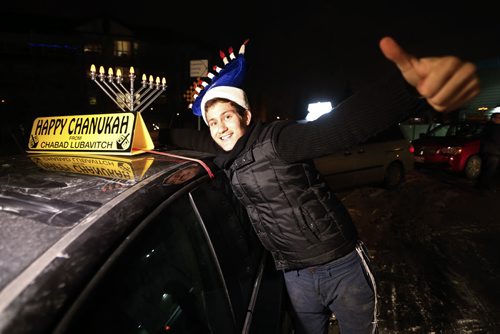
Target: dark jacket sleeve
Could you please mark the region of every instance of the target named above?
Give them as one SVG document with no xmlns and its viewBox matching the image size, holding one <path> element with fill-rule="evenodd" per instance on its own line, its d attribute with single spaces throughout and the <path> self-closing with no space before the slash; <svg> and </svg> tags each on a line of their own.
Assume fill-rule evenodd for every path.
<svg viewBox="0 0 500 334">
<path fill-rule="evenodd" d="M 208 130 L 200 130 L 181 128 L 183 129 L 174 129 L 166 128 L 160 130 L 159 140 L 161 144 L 170 147 L 185 149 L 188 149 L 215 154 L 221 151 L 217 145 L 212 139 Z"/>
<path fill-rule="evenodd" d="M 282 127 L 276 139 L 276 149 L 280 157 L 286 161 L 291 162 L 313 159 L 336 152 L 362 142 L 390 126 L 407 118 L 426 104 L 425 100 L 420 98 L 415 89 L 406 83 L 399 72 L 394 72 L 346 99 L 329 113 L 313 121 L 305 123 L 290 123 Z"/>
</svg>

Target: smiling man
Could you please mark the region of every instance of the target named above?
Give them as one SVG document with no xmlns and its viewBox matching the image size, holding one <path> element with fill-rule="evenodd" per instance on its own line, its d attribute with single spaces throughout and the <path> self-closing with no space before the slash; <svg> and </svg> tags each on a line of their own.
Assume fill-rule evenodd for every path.
<svg viewBox="0 0 500 334">
<path fill-rule="evenodd" d="M 329 316 L 334 312 L 342 333 L 374 333 L 377 329 L 377 294 L 375 281 L 369 266 L 370 259 L 347 210 L 315 169 L 312 159 L 330 154 L 363 141 L 391 125 L 408 117 L 425 102 L 438 111 L 451 111 L 477 95 L 480 89 L 474 65 L 452 56 L 418 59 L 406 53 L 392 38 L 386 37 L 380 41 L 381 51 L 398 69 L 346 100 L 336 108 L 336 112 L 324 115 L 311 122 L 277 121 L 266 124 L 252 119 L 252 112 L 242 85 L 245 72 L 244 43 L 237 57 L 230 52 L 231 62 L 222 54 L 225 66 L 211 81 L 199 90 L 193 106 L 193 112 L 204 119 L 210 130 L 210 135 L 217 148 L 211 147 L 217 154 L 215 163 L 224 170 L 230 181 L 235 195 L 244 205 L 257 235 L 264 246 L 272 254 L 276 269 L 283 272 L 294 315 L 296 333 L 327 333 Z M 169 142 L 177 146 L 201 150 L 209 150 L 210 140 L 194 130 L 190 133 L 171 130 Z"/>
</svg>

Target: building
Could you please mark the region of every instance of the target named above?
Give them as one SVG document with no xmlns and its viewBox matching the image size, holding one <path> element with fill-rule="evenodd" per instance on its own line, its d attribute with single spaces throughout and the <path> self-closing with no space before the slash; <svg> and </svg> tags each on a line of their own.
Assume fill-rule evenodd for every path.
<svg viewBox="0 0 500 334">
<path fill-rule="evenodd" d="M 69 20 L 58 18 L 31 16 L 8 16 L 1 17 L 0 24 L 0 106 L 3 117 L 0 145 L 2 154 L 24 151 L 26 140 L 25 136 L 29 131 L 34 118 L 42 116 L 53 116 L 113 112 L 120 109 L 90 78 L 90 64 L 107 68 L 120 69 L 126 78 L 132 65 L 137 76 L 134 85 L 140 87 L 140 77 L 144 74 L 166 78 L 167 90 L 142 113 L 148 127 L 155 123 L 174 125 L 178 123 L 183 125 L 195 122 L 184 96 L 185 91 L 191 87 L 194 79 L 190 77 L 189 60 L 205 58 L 214 50 L 199 40 L 160 29 L 135 26 L 107 17 L 90 18 L 86 20 Z M 123 86 L 129 87 L 126 79 Z"/>
</svg>

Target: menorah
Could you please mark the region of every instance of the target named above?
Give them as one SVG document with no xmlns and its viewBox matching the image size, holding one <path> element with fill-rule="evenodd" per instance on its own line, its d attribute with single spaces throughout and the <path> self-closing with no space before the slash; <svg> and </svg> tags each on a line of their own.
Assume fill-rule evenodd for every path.
<svg viewBox="0 0 500 334">
<path fill-rule="evenodd" d="M 96 67 L 92 63 L 90 71 L 91 78 L 116 104 L 122 111 L 141 112 L 145 110 L 167 87 L 165 78 L 160 79 L 158 76 L 155 81 L 151 74 L 148 81 L 146 74 L 142 74 L 142 87 L 134 93 L 135 70 L 131 66 L 128 74 L 130 85 L 128 90 L 123 84 L 124 79 L 120 69 L 116 69 L 116 76 L 110 67 L 106 76 L 104 66 L 99 67 L 99 74 L 96 73 Z"/>
</svg>

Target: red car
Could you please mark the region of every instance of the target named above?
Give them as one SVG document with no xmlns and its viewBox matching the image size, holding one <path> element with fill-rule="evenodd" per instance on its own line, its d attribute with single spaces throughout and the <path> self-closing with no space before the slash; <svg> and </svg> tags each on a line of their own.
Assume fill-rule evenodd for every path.
<svg viewBox="0 0 500 334">
<path fill-rule="evenodd" d="M 436 168 L 463 175 L 469 179 L 474 179 L 478 177 L 481 169 L 481 158 L 479 154 L 480 144 L 479 137 L 485 123 L 474 123 L 460 122 L 462 123 L 441 124 L 433 128 L 425 134 L 422 134 L 419 139 L 413 140 L 415 167 L 421 167 Z"/>
</svg>

